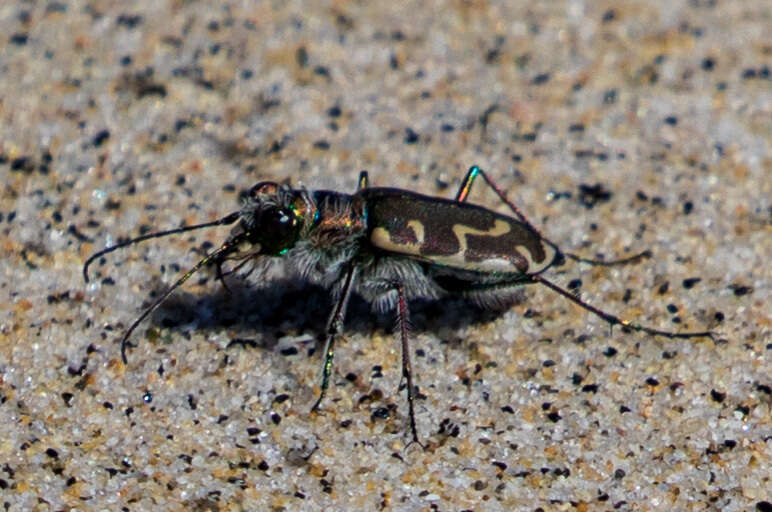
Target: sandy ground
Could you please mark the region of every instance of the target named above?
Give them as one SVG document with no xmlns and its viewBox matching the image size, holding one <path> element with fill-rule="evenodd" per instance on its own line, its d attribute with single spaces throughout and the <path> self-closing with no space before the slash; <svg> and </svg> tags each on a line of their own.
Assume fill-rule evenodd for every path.
<svg viewBox="0 0 772 512">
<path fill-rule="evenodd" d="M 116 2 L 54 1 L 0 2 L 0 241 L 0 502 L 6 510 L 772 510 L 771 316 L 772 118 L 770 4 L 762 1 L 546 2 L 361 2 Z M 651 249 L 653 257 L 636 265 L 608 268 L 569 263 L 546 274 L 564 287 L 572 283 L 588 302 L 662 330 L 717 332 L 715 339 L 669 339 L 615 329 L 542 287 L 530 286 L 511 309 L 487 313 L 456 299 L 411 304 L 413 362 L 418 386 L 417 421 L 425 451 L 411 441 L 394 322 L 354 297 L 337 351 L 332 384 L 320 414 L 308 412 L 319 390 L 320 338 L 331 305 L 326 292 L 274 268 L 268 279 L 227 278 L 229 294 L 206 268 L 136 330 L 127 366 L 121 362 L 118 342 L 125 329 L 173 278 L 229 235 L 225 227 L 147 242 L 109 255 L 94 264 L 89 285 L 82 280 L 82 264 L 90 254 L 124 237 L 217 219 L 237 208 L 239 192 L 262 179 L 353 192 L 359 169 L 369 169 L 372 183 L 452 198 L 468 166 L 481 165 L 546 234 L 566 250 L 609 258 Z M 476 185 L 471 200 L 505 212 L 491 191 Z"/>
</svg>

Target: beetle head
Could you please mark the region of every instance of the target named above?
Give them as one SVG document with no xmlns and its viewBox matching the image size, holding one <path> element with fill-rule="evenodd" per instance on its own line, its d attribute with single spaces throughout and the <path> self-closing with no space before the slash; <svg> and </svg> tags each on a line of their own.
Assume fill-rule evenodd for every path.
<svg viewBox="0 0 772 512">
<path fill-rule="evenodd" d="M 239 252 L 276 256 L 282 255 L 294 246 L 301 237 L 304 228 L 313 217 L 313 204 L 304 190 L 294 190 L 287 186 L 283 186 L 273 182 L 260 182 L 252 187 L 245 196 L 240 214 L 240 223 L 233 230 L 231 238 Z"/>
<path fill-rule="evenodd" d="M 217 265 L 218 278 L 223 279 L 222 264 L 227 260 L 239 260 L 243 262 L 260 255 L 279 256 L 284 254 L 295 245 L 304 234 L 304 228 L 313 226 L 316 208 L 308 193 L 304 190 L 297 190 L 271 182 L 262 182 L 252 187 L 245 197 L 241 209 L 215 221 L 147 234 L 110 246 L 92 255 L 84 264 L 83 273 L 85 281 L 89 282 L 88 269 L 90 264 L 108 253 L 143 241 L 210 227 L 232 224 L 239 221 L 229 237 L 219 248 L 208 254 L 186 272 L 148 307 L 142 313 L 125 332 L 121 341 L 121 352 L 124 363 L 131 333 L 146 317 L 168 298 L 170 294 L 206 265 L 213 264 Z"/>
</svg>

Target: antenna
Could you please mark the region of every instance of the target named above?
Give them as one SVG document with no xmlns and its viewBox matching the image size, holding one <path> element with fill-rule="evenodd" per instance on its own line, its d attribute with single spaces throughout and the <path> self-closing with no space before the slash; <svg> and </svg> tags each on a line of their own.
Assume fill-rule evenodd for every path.
<svg viewBox="0 0 772 512">
<path fill-rule="evenodd" d="M 92 255 L 84 264 L 83 273 L 85 282 L 89 282 L 88 269 L 89 265 L 95 260 L 105 255 L 118 249 L 132 245 L 149 239 L 158 238 L 194 230 L 221 225 L 233 224 L 240 216 L 240 212 L 233 212 L 227 216 L 215 221 L 163 231 L 143 235 L 108 247 Z"/>
<path fill-rule="evenodd" d="M 124 364 L 127 364 L 126 350 L 129 345 L 128 340 L 130 336 L 137 326 L 162 303 L 166 300 L 173 291 L 180 286 L 205 265 L 229 250 L 239 242 L 236 238 L 225 242 L 222 246 L 215 251 L 207 255 L 192 267 L 147 308 L 142 313 L 130 326 L 124 334 L 121 340 L 121 354 Z"/>
</svg>

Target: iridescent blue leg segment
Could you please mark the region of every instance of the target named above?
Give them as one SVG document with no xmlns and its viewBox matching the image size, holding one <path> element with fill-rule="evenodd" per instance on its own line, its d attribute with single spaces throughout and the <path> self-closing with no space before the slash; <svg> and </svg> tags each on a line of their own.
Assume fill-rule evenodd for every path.
<svg viewBox="0 0 772 512">
<path fill-rule="evenodd" d="M 368 171 L 364 170 L 360 172 L 357 191 L 359 191 L 368 187 L 369 178 L 368 177 Z"/>
</svg>

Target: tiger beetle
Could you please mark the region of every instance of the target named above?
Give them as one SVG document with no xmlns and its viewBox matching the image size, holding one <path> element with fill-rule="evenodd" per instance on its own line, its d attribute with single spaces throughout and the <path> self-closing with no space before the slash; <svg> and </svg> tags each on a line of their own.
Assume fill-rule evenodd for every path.
<svg viewBox="0 0 772 512">
<path fill-rule="evenodd" d="M 414 413 L 415 388 L 409 350 L 408 303 L 411 299 L 437 299 L 451 295 L 465 296 L 485 308 L 501 304 L 522 285 L 540 283 L 606 321 L 609 325 L 669 338 L 714 337 L 712 332 L 672 332 L 645 326 L 600 310 L 542 276 L 546 270 L 568 258 L 592 265 L 616 265 L 630 263 L 651 255 L 648 251 L 623 259 L 608 261 L 588 259 L 560 251 L 557 245 L 538 231 L 478 165 L 470 168 L 453 200 L 428 196 L 397 188 L 369 187 L 367 171 L 361 171 L 354 195 L 325 190 L 311 191 L 264 181 L 252 187 L 243 199 L 241 209 L 216 221 L 148 234 L 110 246 L 92 255 L 84 264 L 84 279 L 88 282 L 88 267 L 93 261 L 113 251 L 149 239 L 238 222 L 225 242 L 187 271 L 128 327 L 121 340 L 121 354 L 124 364 L 130 336 L 137 326 L 179 287 L 204 266 L 212 263 L 224 285 L 222 266 L 227 261 L 237 262 L 229 274 L 257 258 L 284 258 L 301 277 L 331 289 L 334 305 L 327 324 L 320 393 L 311 411 L 318 409 L 327 391 L 333 366 L 335 340 L 341 333 L 350 296 L 354 290 L 381 312 L 396 309 L 401 346 L 403 383 L 406 387 L 412 441 L 420 444 Z M 510 217 L 467 202 L 472 185 L 480 175 L 517 218 Z"/>
</svg>

